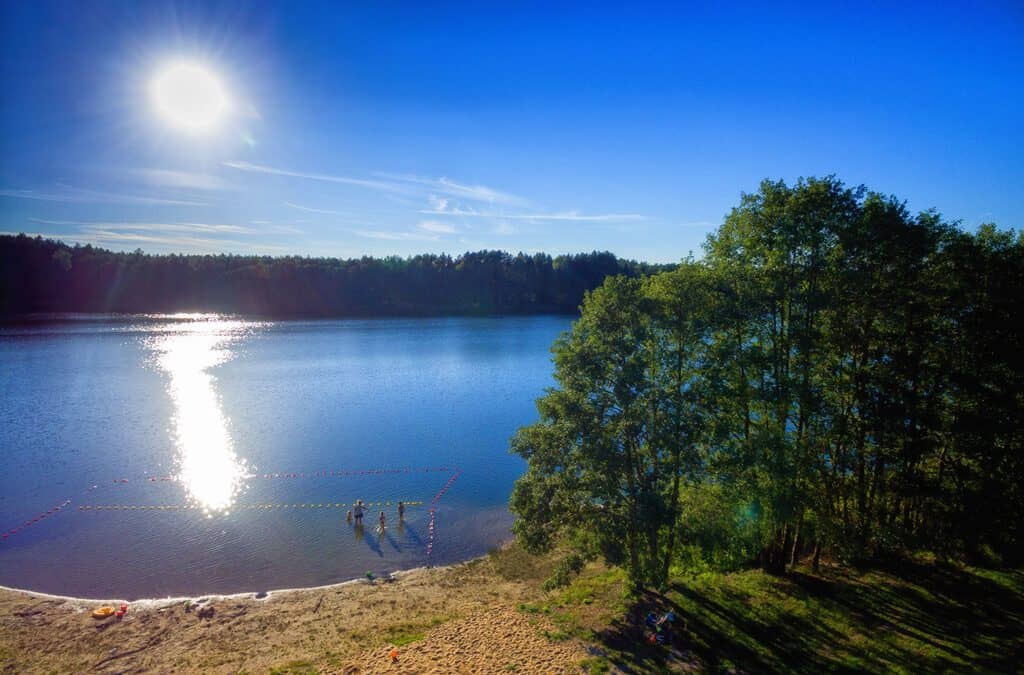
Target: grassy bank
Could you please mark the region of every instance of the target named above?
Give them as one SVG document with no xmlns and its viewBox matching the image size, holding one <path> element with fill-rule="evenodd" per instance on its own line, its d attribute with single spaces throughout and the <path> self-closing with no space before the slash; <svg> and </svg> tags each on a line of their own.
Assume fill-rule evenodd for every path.
<svg viewBox="0 0 1024 675">
<path fill-rule="evenodd" d="M 756 571 L 676 577 L 666 593 L 628 597 L 622 572 L 591 564 L 569 586 L 545 593 L 541 584 L 553 570 L 553 559 L 533 557 L 512 545 L 485 558 L 452 568 L 417 571 L 390 583 L 360 584 L 275 594 L 268 599 L 226 598 L 199 603 L 213 612 L 177 604 L 130 611 L 124 622 L 95 622 L 87 613 L 94 603 L 72 602 L 14 592 L 0 592 L 0 672 L 218 672 L 222 673 L 491 672 L 652 672 L 675 671 L 734 672 L 1017 672 L 1024 657 L 1024 573 L 953 566 L 932 562 L 904 563 L 884 569 L 823 568 L 820 575 L 803 569 L 780 579 Z M 642 616 L 671 609 L 681 618 L 672 647 L 653 647 L 642 641 Z M 392 646 L 400 650 L 397 664 L 388 658 Z"/>
<path fill-rule="evenodd" d="M 887 672 L 1019 672 L 1024 656 L 1024 571 L 996 571 L 931 562 L 903 562 L 885 567 L 861 570 L 831 566 L 816 574 L 802 568 L 783 578 L 756 571 L 676 577 L 665 594 L 649 593 L 639 598 L 624 599 L 624 576 L 617 572 L 591 568 L 567 589 L 522 607 L 524 611 L 548 614 L 564 636 L 579 636 L 599 646 L 603 653 L 589 663 L 591 671 L 626 670 L 698 670 L 712 672 Z M 642 618 L 650 611 L 674 611 L 682 620 L 672 648 L 646 646 L 642 638 Z"/>
</svg>

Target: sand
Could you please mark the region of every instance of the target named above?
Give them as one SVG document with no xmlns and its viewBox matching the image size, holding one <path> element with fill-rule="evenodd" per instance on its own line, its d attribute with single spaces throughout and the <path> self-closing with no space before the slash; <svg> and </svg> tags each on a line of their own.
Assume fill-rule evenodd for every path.
<svg viewBox="0 0 1024 675">
<path fill-rule="evenodd" d="M 551 642 L 539 632 L 552 627 L 544 619 L 528 617 L 510 606 L 499 606 L 477 613 L 466 618 L 449 622 L 429 631 L 423 639 L 396 650 L 396 658 L 392 660 L 390 647 L 366 651 L 337 672 L 345 674 L 358 673 L 446 674 L 451 673 L 484 674 L 505 672 L 556 673 L 580 673 L 579 662 L 589 654 L 578 641 Z"/>
<path fill-rule="evenodd" d="M 543 633 L 553 628 L 543 616 L 518 612 L 517 604 L 537 597 L 537 579 L 508 574 L 490 557 L 451 567 L 417 570 L 373 583 L 359 582 L 315 589 L 275 592 L 260 600 L 252 595 L 133 602 L 124 620 L 95 621 L 89 612 L 103 603 L 6 590 L 0 591 L 0 672 L 142 672 L 263 673 L 275 668 L 282 672 L 372 673 L 473 673 L 514 672 L 539 673 L 580 672 L 579 662 L 588 656 L 586 645 L 574 640 L 550 641 Z M 394 644 L 400 644 L 396 662 L 389 657 Z"/>
</svg>

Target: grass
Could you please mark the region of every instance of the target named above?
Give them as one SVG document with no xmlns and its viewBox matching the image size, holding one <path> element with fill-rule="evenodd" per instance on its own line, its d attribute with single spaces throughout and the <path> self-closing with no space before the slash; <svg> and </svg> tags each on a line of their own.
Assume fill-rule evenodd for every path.
<svg viewBox="0 0 1024 675">
<path fill-rule="evenodd" d="M 627 598 L 622 573 L 591 565 L 567 588 L 520 607 L 521 611 L 547 614 L 558 628 L 550 638 L 578 637 L 596 645 L 596 656 L 582 664 L 587 672 L 602 672 L 611 664 L 627 672 L 655 672 L 695 668 L 710 672 L 772 673 L 873 672 L 1017 672 L 1024 657 L 1024 571 L 995 571 L 930 562 L 905 561 L 888 567 L 860 570 L 834 566 L 818 576 L 803 568 L 781 578 L 755 571 L 676 578 L 666 592 Z M 679 618 L 673 648 L 649 646 L 643 641 L 643 618 L 648 611 L 663 612 L 673 610 Z"/>
<path fill-rule="evenodd" d="M 270 675 L 315 675 L 318 671 L 316 667 L 310 662 L 305 660 L 295 660 L 287 663 L 281 666 L 273 668 L 269 671 Z"/>
<path fill-rule="evenodd" d="M 829 565 L 818 575 L 803 567 L 781 578 L 750 570 L 732 574 L 707 573 L 676 576 L 664 592 L 629 596 L 623 571 L 593 563 L 566 587 L 550 591 L 541 590 L 563 551 L 535 558 L 512 544 L 479 561 L 435 572 L 432 579 L 403 585 L 353 586 L 283 597 L 274 605 L 251 603 L 243 617 L 201 623 L 178 607 L 117 626 L 120 633 L 97 633 L 95 627 L 57 603 L 0 592 L 2 615 L 40 610 L 0 629 L 0 660 L 12 672 L 84 672 L 113 646 L 143 643 L 159 630 L 164 637 L 140 655 L 118 663 L 121 668 L 207 672 L 273 672 L 281 675 L 343 670 L 351 659 L 389 643 L 401 647 L 429 637 L 432 627 L 501 605 L 518 607 L 537 633 L 554 644 L 579 638 L 586 648 L 578 665 L 586 673 L 683 671 L 752 673 L 897 672 L 1020 672 L 1024 651 L 1024 571 L 974 568 L 925 559 L 862 569 Z M 672 609 L 679 618 L 671 647 L 648 646 L 643 638 L 643 616 Z M 530 669 L 529 655 L 503 650 L 491 671 L 518 672 Z"/>
<path fill-rule="evenodd" d="M 528 553 L 520 546 L 513 543 L 490 550 L 488 557 L 495 572 L 501 577 L 509 581 L 541 582 L 551 574 L 555 567 L 558 553 L 546 556 L 536 556 Z"/>
<path fill-rule="evenodd" d="M 550 641 L 560 641 L 574 637 L 587 641 L 594 641 L 596 635 L 618 617 L 628 611 L 624 593 L 625 575 L 620 569 L 608 569 L 592 563 L 567 587 L 547 594 L 544 598 L 535 602 L 521 603 L 517 606 L 519 611 L 529 614 L 544 614 L 557 626 L 555 631 L 541 631 Z"/>
<path fill-rule="evenodd" d="M 423 639 L 427 630 L 446 622 L 448 617 L 437 616 L 426 620 L 399 624 L 388 627 L 383 634 L 383 643 L 390 644 L 396 647 L 401 647 Z"/>
<path fill-rule="evenodd" d="M 599 674 L 608 673 L 611 671 L 611 666 L 608 660 L 602 657 L 591 657 L 580 661 L 579 666 L 583 672 Z"/>
<path fill-rule="evenodd" d="M 396 647 L 401 647 L 423 639 L 425 634 L 424 632 L 410 632 L 406 633 L 393 633 L 388 641 Z"/>
</svg>

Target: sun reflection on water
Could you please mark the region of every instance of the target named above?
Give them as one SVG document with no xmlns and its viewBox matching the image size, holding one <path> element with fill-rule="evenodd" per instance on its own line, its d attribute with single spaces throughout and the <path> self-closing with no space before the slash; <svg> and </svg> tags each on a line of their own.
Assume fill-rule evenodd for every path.
<svg viewBox="0 0 1024 675">
<path fill-rule="evenodd" d="M 246 472 L 246 462 L 235 453 L 228 420 L 224 415 L 211 370 L 235 356 L 231 346 L 252 331 L 256 325 L 250 322 L 223 320 L 212 317 L 187 317 L 195 320 L 177 321 L 157 329 L 159 334 L 147 339 L 147 346 L 153 354 L 153 364 L 169 376 L 167 388 L 174 407 L 171 432 L 177 449 L 177 477 L 192 499 L 208 511 L 224 511 L 231 506 L 242 485 Z"/>
</svg>

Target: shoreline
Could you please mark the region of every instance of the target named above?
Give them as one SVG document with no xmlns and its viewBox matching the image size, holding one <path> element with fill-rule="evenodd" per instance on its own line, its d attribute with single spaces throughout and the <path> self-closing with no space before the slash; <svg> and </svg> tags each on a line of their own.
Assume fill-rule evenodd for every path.
<svg viewBox="0 0 1024 675">
<path fill-rule="evenodd" d="M 141 605 L 143 609 L 160 609 L 187 601 L 210 600 L 210 601 L 239 600 L 247 599 L 257 602 L 264 602 L 276 596 L 322 591 L 328 591 L 355 584 L 372 585 L 359 576 L 348 580 L 315 586 L 282 588 L 263 591 L 244 591 L 233 593 L 202 593 L 198 594 L 160 597 L 148 597 L 131 600 L 120 598 L 93 598 L 56 594 L 0 585 L 0 592 L 50 600 L 58 600 L 67 603 L 113 604 L 126 603 L 133 607 Z M 432 570 L 443 571 L 470 564 L 488 558 L 487 553 L 466 560 L 438 566 L 426 565 L 391 572 L 384 576 L 374 578 L 378 581 L 388 583 L 398 580 L 405 576 Z M 260 593 L 265 593 L 265 597 L 255 597 Z M 509 544 L 505 542 L 502 546 Z"/>
<path fill-rule="evenodd" d="M 512 666 L 525 673 L 579 672 L 579 663 L 589 657 L 585 644 L 575 639 L 548 639 L 560 629 L 549 616 L 521 611 L 521 607 L 542 597 L 541 582 L 549 573 L 552 562 L 527 558 L 510 545 L 480 557 L 439 567 L 421 567 L 395 572 L 372 583 L 355 579 L 318 587 L 274 590 L 262 599 L 250 593 L 136 600 L 122 620 L 92 618 L 90 611 L 105 601 L 0 588 L 0 662 L 13 672 L 193 672 L 233 674 L 244 672 L 345 673 L 392 672 L 396 667 L 390 655 L 393 649 L 401 653 L 399 672 L 446 673 L 464 671 L 470 663 L 477 672 L 500 672 Z"/>
</svg>

